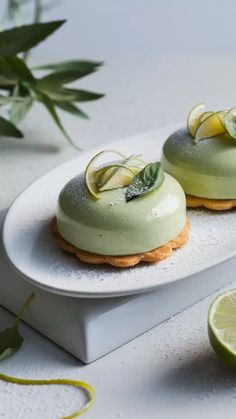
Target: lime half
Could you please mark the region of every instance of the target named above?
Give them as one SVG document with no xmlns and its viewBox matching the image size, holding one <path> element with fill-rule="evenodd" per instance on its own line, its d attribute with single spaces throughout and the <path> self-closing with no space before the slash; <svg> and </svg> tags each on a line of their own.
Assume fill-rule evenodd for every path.
<svg viewBox="0 0 236 419">
<path fill-rule="evenodd" d="M 208 319 L 208 332 L 210 341 L 217 354 L 219 355 L 224 362 L 232 367 L 236 368 L 236 289 L 235 289 L 218 296 L 212 304 L 209 310 Z"/>
</svg>

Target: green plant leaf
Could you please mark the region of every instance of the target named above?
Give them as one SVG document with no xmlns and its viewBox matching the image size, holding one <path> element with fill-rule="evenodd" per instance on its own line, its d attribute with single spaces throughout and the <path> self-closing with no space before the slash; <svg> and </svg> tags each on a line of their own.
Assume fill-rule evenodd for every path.
<svg viewBox="0 0 236 419">
<path fill-rule="evenodd" d="M 126 201 L 128 202 L 134 199 L 159 188 L 162 184 L 164 180 L 164 172 L 162 166 L 160 162 L 152 163 L 147 165 L 133 178 L 131 183 L 128 187 L 126 191 Z"/>
<path fill-rule="evenodd" d="M 97 70 L 99 66 L 103 65 L 103 62 L 84 60 L 73 60 L 71 61 L 67 61 L 55 63 L 50 63 L 45 65 L 33 67 L 35 68 L 32 69 L 37 70 L 54 70 L 58 72 L 71 71 L 75 71 L 80 72 L 84 74 L 89 74 Z"/>
<path fill-rule="evenodd" d="M 97 100 L 105 96 L 104 95 L 104 94 L 93 92 L 88 91 L 79 89 L 64 89 L 67 93 L 72 95 L 74 97 L 73 101 L 76 102 L 83 102 Z"/>
<path fill-rule="evenodd" d="M 36 294 L 32 293 L 23 304 L 20 309 L 19 312 L 16 317 L 15 324 L 11 327 L 4 330 L 0 332 L 0 361 L 14 354 L 21 346 L 24 340 L 20 333 L 19 332 L 18 328 L 20 320 L 25 309 L 28 307 L 35 295 Z"/>
<path fill-rule="evenodd" d="M 10 113 L 10 120 L 15 124 L 17 124 L 21 122 L 24 118 L 31 108 L 34 102 L 32 97 L 30 96 L 24 98 L 23 97 L 21 101 L 14 101 L 14 103 L 12 105 Z M 15 97 L 12 99 L 16 99 Z"/>
<path fill-rule="evenodd" d="M 74 104 L 70 102 L 60 102 L 55 101 L 54 104 L 58 107 L 64 111 L 65 111 L 72 114 L 85 119 L 89 119 L 88 115 L 80 109 Z M 1 97 L 0 99 L 1 101 Z"/>
<path fill-rule="evenodd" d="M 40 81 L 37 80 L 37 85 L 35 91 L 38 92 L 39 97 L 40 99 L 40 93 L 45 94 L 53 101 L 72 102 L 74 98 L 74 94 L 69 91 L 67 89 L 60 86 L 45 86 L 40 84 Z"/>
<path fill-rule="evenodd" d="M 16 102 L 17 103 L 24 101 L 24 97 L 16 96 L 4 96 L 0 95 L 0 106 L 2 106 Z"/>
<path fill-rule="evenodd" d="M 5 78 L 6 77 L 0 75 L 0 90 L 12 91 L 12 90 L 14 87 L 15 82 L 13 80 L 9 80 Z"/>
<path fill-rule="evenodd" d="M 23 135 L 21 131 L 17 128 L 16 128 L 14 124 L 11 123 L 11 122 L 0 116 L 0 136 L 14 137 L 21 138 L 23 137 Z"/>
<path fill-rule="evenodd" d="M 15 325 L 11 327 L 6 329 L 5 330 L 0 332 L 0 361 L 9 357 L 15 353 L 21 346 L 24 340 L 20 333 L 19 332 L 18 327 Z"/>
<path fill-rule="evenodd" d="M 54 121 L 58 127 L 65 137 L 69 142 L 72 146 L 78 150 L 80 150 L 80 148 L 75 144 L 74 143 L 64 128 L 56 111 L 54 104 L 50 98 L 46 95 L 41 93 L 41 95 L 40 93 L 42 103 L 43 103 Z"/>
<path fill-rule="evenodd" d="M 97 62 L 83 61 L 70 61 L 62 63 L 55 64 L 43 66 L 35 69 L 54 69 L 55 71 L 47 75 L 40 79 L 40 84 L 45 86 L 56 85 L 61 85 L 69 83 L 86 76 L 95 72 L 102 63 Z"/>
<path fill-rule="evenodd" d="M 46 87 L 42 85 L 39 83 L 37 87 L 44 93 L 54 101 L 60 101 L 67 102 L 65 101 L 74 102 L 82 102 L 96 100 L 101 98 L 105 95 L 99 93 L 89 92 L 84 90 L 76 89 L 72 89 L 66 88 L 59 86 L 51 86 Z"/>
<path fill-rule="evenodd" d="M 91 74 L 91 72 L 87 73 L 81 73 L 80 71 L 72 70 L 66 70 L 68 71 L 63 71 L 51 73 L 40 79 L 40 85 L 44 86 L 59 85 L 67 84 L 75 81 L 89 74 Z"/>
<path fill-rule="evenodd" d="M 0 32 L 0 56 L 11 56 L 28 50 L 44 40 L 55 31 L 63 24 L 65 23 L 65 19 L 60 21 L 54 21 L 43 23 L 39 23 L 28 25 L 26 25 L 7 30 Z"/>
<path fill-rule="evenodd" d="M 14 82 L 19 81 L 34 82 L 34 77 L 30 70 L 27 66 L 23 60 L 16 56 L 11 56 L 13 57 L 0 57 L 0 71 L 1 77 L 5 77 L 5 80 L 14 81 Z"/>
</svg>

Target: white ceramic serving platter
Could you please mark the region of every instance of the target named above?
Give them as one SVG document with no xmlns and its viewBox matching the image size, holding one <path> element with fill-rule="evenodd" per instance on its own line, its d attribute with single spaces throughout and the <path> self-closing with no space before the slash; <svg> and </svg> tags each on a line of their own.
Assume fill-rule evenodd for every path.
<svg viewBox="0 0 236 419">
<path fill-rule="evenodd" d="M 178 127 L 174 125 L 141 134 L 80 154 L 74 159 L 49 172 L 26 189 L 15 201 L 10 208 L 6 218 L 3 230 L 3 242 L 8 257 L 14 267 L 27 279 L 35 285 L 51 292 L 68 296 L 92 298 L 107 297 L 136 294 L 149 291 L 161 285 L 177 281 L 210 268 L 236 255 L 236 216 L 235 211 L 216 213 L 203 210 L 194 210 L 187 212 L 191 222 L 191 235 L 189 243 L 183 248 L 175 251 L 171 257 L 158 264 L 140 264 L 135 267 L 127 269 L 118 269 L 107 266 L 97 266 L 81 263 L 72 255 L 67 254 L 58 248 L 55 239 L 50 232 L 50 222 L 56 211 L 57 199 L 60 190 L 69 179 L 84 170 L 91 157 L 99 151 L 108 148 L 116 149 L 127 154 L 142 153 L 147 162 L 159 160 L 163 143 L 169 134 Z"/>
</svg>

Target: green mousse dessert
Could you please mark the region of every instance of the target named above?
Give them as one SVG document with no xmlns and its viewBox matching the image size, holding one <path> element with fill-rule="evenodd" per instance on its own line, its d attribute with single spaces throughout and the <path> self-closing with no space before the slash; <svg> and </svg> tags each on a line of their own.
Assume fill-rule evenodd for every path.
<svg viewBox="0 0 236 419">
<path fill-rule="evenodd" d="M 183 188 L 187 196 L 187 206 L 205 206 L 212 209 L 229 209 L 236 205 L 236 172 L 236 140 L 233 129 L 235 109 L 230 111 L 210 112 L 204 112 L 196 119 L 191 121 L 191 113 L 188 122 L 188 128 L 182 128 L 171 134 L 164 144 L 161 161 L 165 171 L 177 179 Z"/>
<path fill-rule="evenodd" d="M 171 176 L 163 172 L 160 162 L 145 165 L 140 156 L 134 156 L 126 157 L 119 154 L 119 159 L 107 164 L 101 164 L 97 167 L 97 161 L 104 157 L 105 152 L 101 152 L 89 164 L 84 175 L 79 175 L 70 180 L 60 192 L 56 217 L 57 221 L 57 232 L 60 238 L 78 250 L 91 254 L 108 256 L 105 263 L 109 263 L 109 257 L 121 257 L 130 255 L 145 254 L 171 243 L 170 249 L 179 247 L 187 241 L 188 231 L 181 243 L 175 242 L 186 227 L 186 204 L 184 191 L 178 182 Z"/>
</svg>

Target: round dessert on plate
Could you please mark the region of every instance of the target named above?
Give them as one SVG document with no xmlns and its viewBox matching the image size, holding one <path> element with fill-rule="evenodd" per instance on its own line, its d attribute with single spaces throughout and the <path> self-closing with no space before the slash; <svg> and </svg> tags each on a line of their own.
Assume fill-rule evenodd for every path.
<svg viewBox="0 0 236 419">
<path fill-rule="evenodd" d="M 226 210 L 236 207 L 236 108 L 225 111 L 211 112 L 204 111 L 204 105 L 201 104 L 192 109 L 188 118 L 187 128 L 182 128 L 171 134 L 164 144 L 161 162 L 165 171 L 177 179 L 183 188 L 186 194 L 187 207 L 198 207 L 202 206 L 214 210 Z"/>
<path fill-rule="evenodd" d="M 104 151 L 95 156 L 88 165 L 84 174 L 80 174 L 69 181 L 59 194 L 57 213 L 52 223 L 53 231 L 56 235 L 59 246 L 66 251 L 74 254 L 82 261 L 94 264 L 108 264 L 118 267 L 130 267 L 142 262 L 157 262 L 171 255 L 172 249 L 176 249 L 182 246 L 188 241 L 189 231 L 189 223 L 186 217 L 186 204 L 184 192 L 179 183 L 171 176 L 163 172 L 162 165 L 158 162 L 145 164 L 140 155 L 127 157 L 116 151 Z M 109 153 L 111 156 L 108 164 L 107 161 Z"/>
</svg>

